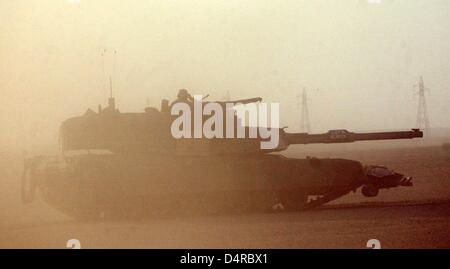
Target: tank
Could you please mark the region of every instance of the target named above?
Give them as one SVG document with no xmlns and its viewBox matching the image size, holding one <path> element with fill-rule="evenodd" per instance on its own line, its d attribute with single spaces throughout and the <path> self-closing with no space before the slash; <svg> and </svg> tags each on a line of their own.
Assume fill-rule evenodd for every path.
<svg viewBox="0 0 450 269">
<path fill-rule="evenodd" d="M 141 113 L 122 113 L 115 106 L 115 98 L 109 98 L 109 105 L 103 109 L 99 107 L 97 112 L 89 109 L 84 115 L 67 119 L 61 124 L 60 133 L 61 154 L 56 156 L 38 156 L 25 159 L 22 181 L 22 202 L 32 203 L 38 194 L 45 202 L 70 216 L 83 219 L 128 216 L 145 216 L 149 214 L 172 213 L 180 214 L 270 211 L 296 211 L 310 209 L 324 204 L 354 191 L 361 190 L 362 196 L 376 197 L 380 190 L 412 185 L 412 179 L 382 166 L 366 165 L 354 160 L 309 157 L 305 159 L 289 158 L 282 155 L 282 151 L 294 144 L 337 143 L 348 143 L 366 140 L 407 139 L 422 137 L 422 132 L 417 129 L 395 132 L 355 133 L 344 130 L 332 130 L 323 134 L 289 133 L 285 128 L 279 129 L 279 142 L 276 148 L 263 150 L 260 146 L 261 138 L 211 139 L 180 138 L 176 140 L 171 134 L 171 124 L 175 118 L 170 113 L 171 106 L 179 101 L 191 105 L 192 97 L 183 90 L 172 104 L 162 99 L 160 110 L 149 106 Z M 261 97 L 227 102 L 218 102 L 221 106 L 261 102 Z M 235 124 L 241 124 L 238 118 Z"/>
</svg>

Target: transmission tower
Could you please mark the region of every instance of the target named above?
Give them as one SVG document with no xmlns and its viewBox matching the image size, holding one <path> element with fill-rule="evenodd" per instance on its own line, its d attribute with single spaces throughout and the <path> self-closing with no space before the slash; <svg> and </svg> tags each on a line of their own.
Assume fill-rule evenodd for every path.
<svg viewBox="0 0 450 269">
<path fill-rule="evenodd" d="M 429 90 L 424 86 L 423 78 L 421 75 L 419 83 L 413 86 L 418 87 L 418 93 L 419 97 L 417 115 L 417 119 L 416 126 L 419 128 L 423 129 L 427 132 L 429 133 L 430 129 L 430 125 L 426 103 L 425 90 Z"/>
<path fill-rule="evenodd" d="M 308 101 L 306 89 L 303 89 L 303 93 L 302 94 L 297 96 L 299 98 L 298 101 L 298 106 L 301 110 L 300 127 L 300 131 L 303 132 L 309 133 L 311 130 L 311 126 L 309 116 L 308 105 Z"/>
</svg>

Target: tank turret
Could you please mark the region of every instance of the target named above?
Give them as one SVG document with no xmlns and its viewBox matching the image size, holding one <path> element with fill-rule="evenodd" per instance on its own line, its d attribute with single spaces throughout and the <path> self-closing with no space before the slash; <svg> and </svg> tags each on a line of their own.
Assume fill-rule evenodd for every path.
<svg viewBox="0 0 450 269">
<path fill-rule="evenodd" d="M 192 155 L 213 155 L 236 154 L 240 155 L 255 154 L 263 154 L 273 152 L 282 151 L 295 144 L 338 143 L 347 143 L 370 140 L 405 139 L 423 137 L 423 132 L 417 129 L 409 131 L 390 132 L 356 133 L 345 130 L 331 130 L 324 134 L 290 133 L 278 128 L 278 146 L 270 149 L 261 149 L 261 141 L 265 140 L 261 138 L 257 127 L 243 127 L 246 134 L 255 133 L 256 137 L 236 138 L 185 138 L 175 139 L 169 130 L 174 119 L 170 112 L 170 107 L 167 100 L 162 101 L 161 110 L 148 106 L 143 113 L 122 113 L 116 109 L 114 99 L 110 98 L 108 107 L 96 113 L 91 110 L 82 116 L 71 118 L 62 123 L 61 132 L 62 151 L 102 149 L 118 153 L 153 152 L 163 152 L 169 154 Z M 261 97 L 222 102 L 215 102 L 225 109 L 236 106 L 234 105 L 261 102 Z M 235 131 L 242 123 L 234 111 L 234 127 Z M 193 96 L 185 92 L 190 98 L 182 99 L 192 106 Z M 202 121 L 206 121 L 208 117 L 203 116 Z M 202 101 L 203 106 L 210 103 Z"/>
</svg>

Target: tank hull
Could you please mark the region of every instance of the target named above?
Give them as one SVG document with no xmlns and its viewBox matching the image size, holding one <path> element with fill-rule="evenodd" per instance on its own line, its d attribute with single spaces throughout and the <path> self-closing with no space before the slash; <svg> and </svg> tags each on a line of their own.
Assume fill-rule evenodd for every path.
<svg viewBox="0 0 450 269">
<path fill-rule="evenodd" d="M 70 215 L 77 217 L 84 216 L 89 217 L 111 215 L 117 216 L 133 214 L 137 216 L 170 212 L 179 214 L 204 213 L 286 210 L 295 210 L 306 209 L 310 198 L 316 196 L 343 195 L 362 186 L 367 179 L 364 173 L 364 167 L 357 161 L 338 159 L 297 159 L 287 158 L 281 155 L 261 155 L 244 158 L 230 157 L 197 157 L 169 156 L 139 154 L 129 155 L 112 154 L 106 155 L 84 154 L 75 156 L 61 158 L 57 161 L 44 163 L 35 171 L 34 176 L 43 199 L 49 204 Z"/>
</svg>

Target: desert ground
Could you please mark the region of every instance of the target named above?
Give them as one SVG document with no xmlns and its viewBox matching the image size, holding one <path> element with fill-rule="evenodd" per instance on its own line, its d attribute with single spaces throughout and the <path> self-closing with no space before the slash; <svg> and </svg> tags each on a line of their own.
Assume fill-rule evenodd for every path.
<svg viewBox="0 0 450 269">
<path fill-rule="evenodd" d="M 106 221 L 84 222 L 76 221 L 39 201 L 29 205 L 22 205 L 20 199 L 20 177 L 22 170 L 22 158 L 20 154 L 2 152 L 0 158 L 0 248 L 65 248 L 68 240 L 74 238 L 80 240 L 82 248 L 366 248 L 366 244 L 369 239 L 379 239 L 382 248 L 450 248 L 450 153 L 443 150 L 439 144 L 384 142 L 376 143 L 356 143 L 349 145 L 294 146 L 282 154 L 298 157 L 312 156 L 321 157 L 335 157 L 359 160 L 363 163 L 372 164 L 382 164 L 414 178 L 414 186 L 380 191 L 379 197 L 365 198 L 359 192 L 350 194 L 317 209 L 303 212 L 289 213 L 260 213 L 213 216 L 165 217 L 134 221 Z"/>
</svg>

